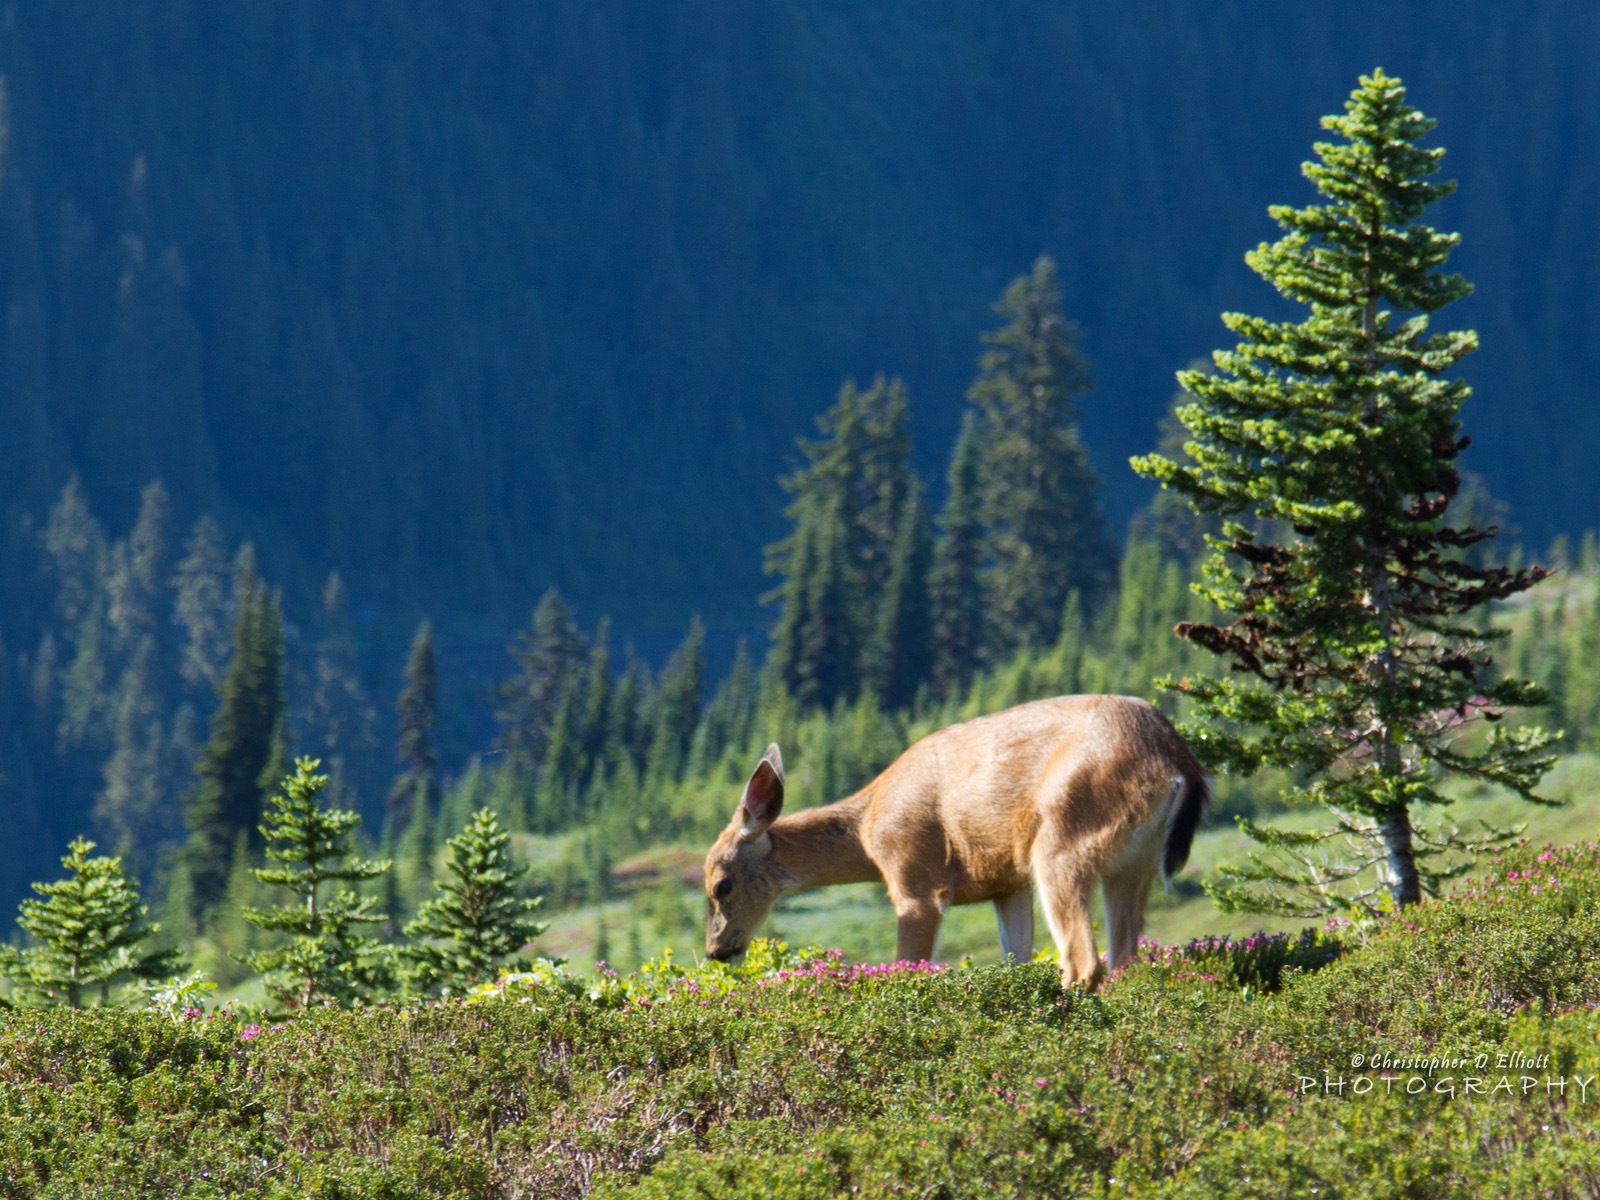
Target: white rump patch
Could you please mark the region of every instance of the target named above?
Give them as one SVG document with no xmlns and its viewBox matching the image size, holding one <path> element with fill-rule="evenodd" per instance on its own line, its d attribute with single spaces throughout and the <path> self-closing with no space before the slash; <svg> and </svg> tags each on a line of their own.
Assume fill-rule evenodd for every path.
<svg viewBox="0 0 1600 1200">
<path fill-rule="evenodd" d="M 1106 874 L 1119 875 L 1136 866 L 1142 866 L 1157 872 L 1167 838 L 1181 806 L 1186 782 L 1183 775 L 1177 773 L 1173 777 L 1172 790 L 1166 804 L 1158 807 L 1152 817 L 1132 830 L 1124 850 L 1107 870 Z"/>
</svg>

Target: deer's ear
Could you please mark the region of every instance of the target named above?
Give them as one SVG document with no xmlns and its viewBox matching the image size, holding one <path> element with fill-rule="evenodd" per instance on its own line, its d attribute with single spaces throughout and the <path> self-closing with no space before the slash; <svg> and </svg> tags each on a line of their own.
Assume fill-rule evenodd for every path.
<svg viewBox="0 0 1600 1200">
<path fill-rule="evenodd" d="M 745 787 L 735 819 L 740 826 L 740 838 L 747 841 L 759 837 L 779 816 L 782 809 L 784 790 L 783 767 L 778 745 L 772 744 L 758 763 Z"/>
</svg>

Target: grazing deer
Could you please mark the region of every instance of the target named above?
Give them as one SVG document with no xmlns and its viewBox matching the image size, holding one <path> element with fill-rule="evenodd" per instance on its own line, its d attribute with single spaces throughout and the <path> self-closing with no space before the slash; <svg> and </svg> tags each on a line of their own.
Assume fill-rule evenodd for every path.
<svg viewBox="0 0 1600 1200">
<path fill-rule="evenodd" d="M 1059 955 L 1064 983 L 1097 987 L 1106 969 L 1097 955 L 1088 904 L 1095 879 L 1103 883 L 1111 969 L 1121 966 L 1134 952 L 1152 879 L 1159 868 L 1169 877 L 1184 865 L 1209 790 L 1202 768 L 1168 721 L 1144 700 L 1120 696 L 1069 696 L 1029 703 L 943 729 L 919 740 L 862 790 L 833 804 L 782 816 L 784 773 L 778 745 L 770 746 L 748 781 L 732 820 L 708 854 L 704 868 L 708 900 L 707 954 L 717 960 L 737 960 L 777 897 L 821 885 L 883 880 L 897 915 L 897 954 L 902 961 L 931 959 L 938 929 L 947 906 L 989 901 L 996 907 L 1002 953 L 1018 962 L 1032 958 L 1033 888 L 1037 888 Z"/>
</svg>

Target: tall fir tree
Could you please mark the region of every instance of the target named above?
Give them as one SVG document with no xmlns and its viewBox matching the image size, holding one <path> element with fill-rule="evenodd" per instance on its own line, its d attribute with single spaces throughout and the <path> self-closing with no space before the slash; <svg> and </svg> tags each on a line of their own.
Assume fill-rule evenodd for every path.
<svg viewBox="0 0 1600 1200">
<path fill-rule="evenodd" d="M 930 582 L 933 629 L 932 676 L 937 693 L 947 698 L 956 695 L 981 663 L 983 604 L 979 579 L 983 550 L 982 526 L 979 509 L 979 464 L 975 416 L 970 412 L 965 414 L 948 469 L 945 505 L 939 519 L 939 535 L 934 551 Z"/>
<path fill-rule="evenodd" d="M 585 650 L 568 605 L 557 589 L 551 588 L 542 596 L 533 613 L 529 631 L 518 636 L 509 649 L 518 671 L 501 686 L 496 716 L 501 726 L 499 747 L 504 750 L 513 769 L 531 775 L 540 768 L 549 749 L 558 716 L 570 693 L 581 684 Z"/>
<path fill-rule="evenodd" d="M 652 759 L 666 775 L 674 777 L 681 771 L 695 730 L 703 717 L 705 691 L 704 624 L 696 614 L 683 641 L 673 652 L 664 666 L 651 701 Z"/>
<path fill-rule="evenodd" d="M 626 649 L 626 666 L 617 682 L 608 707 L 607 741 L 617 762 L 628 761 L 636 772 L 643 770 L 648 752 L 642 719 L 642 708 L 650 686 L 647 670 L 630 643 Z"/>
<path fill-rule="evenodd" d="M 753 734 L 756 709 L 759 697 L 759 681 L 746 638 L 740 638 L 737 643 L 733 662 L 728 673 L 718 685 L 703 722 L 704 744 L 698 765 L 702 770 L 720 759 L 726 751 L 742 749 Z"/>
<path fill-rule="evenodd" d="M 602 618 L 598 624 L 590 653 L 583 693 L 583 713 L 581 721 L 581 771 L 580 786 L 587 787 L 596 774 L 603 771 L 610 746 L 609 742 L 612 725 L 612 708 L 615 685 L 612 676 L 610 650 L 610 624 L 608 618 Z"/>
<path fill-rule="evenodd" d="M 797 611 L 804 615 L 795 632 L 794 659 L 777 661 L 787 685 L 803 706 L 829 707 L 861 690 L 857 665 L 864 632 L 860 614 L 862 597 L 853 585 L 850 556 L 850 523 L 840 497 L 830 497 L 819 510 L 807 515 L 800 563 L 810 563 L 810 572 L 801 579 L 795 598 Z M 786 646 L 789 639 L 780 637 L 774 645 Z"/>
<path fill-rule="evenodd" d="M 148 907 L 140 902 L 137 884 L 124 873 L 120 857 L 92 856 L 96 844 L 81 837 L 73 840 L 61 864 L 69 873 L 65 880 L 31 885 L 45 899 L 22 901 L 17 924 L 33 938 L 33 944 L 21 950 L 0 945 L 0 970 L 31 997 L 76 1008 L 83 1006 L 86 991 L 95 993 L 101 1006 L 109 1002 L 112 988 L 120 982 L 164 979 L 181 969 L 175 949 L 149 950 L 145 945 L 160 927 L 146 922 Z"/>
<path fill-rule="evenodd" d="M 780 482 L 793 498 L 786 511 L 794 526 L 789 536 L 767 548 L 767 570 L 783 580 L 767 598 L 782 605 L 774 627 L 770 670 L 803 704 L 829 706 L 839 697 L 851 698 L 861 687 L 861 657 L 877 618 L 877 603 L 889 581 L 896 535 L 916 480 L 911 468 L 906 392 L 901 382 L 878 376 L 867 390 L 846 381 L 834 406 L 818 419 L 819 439 L 799 441 L 807 463 Z"/>
<path fill-rule="evenodd" d="M 185 803 L 189 837 L 185 854 L 197 904 L 204 913 L 222 896 L 236 839 L 242 833 L 251 847 L 260 846 L 258 828 L 263 809 L 263 774 L 271 762 L 285 707 L 282 627 L 278 601 L 260 583 L 251 583 L 240 599 L 231 658 L 222 681 L 218 708 L 212 719 L 210 739 L 197 763 L 198 782 Z"/>
<path fill-rule="evenodd" d="M 433 738 L 437 722 L 438 672 L 430 621 L 422 621 L 412 639 L 404 674 L 404 683 L 396 705 L 397 727 L 396 758 L 399 769 L 388 794 L 385 828 L 386 836 L 399 839 L 416 811 L 427 817 L 437 812 L 439 800 L 439 761 Z"/>
<path fill-rule="evenodd" d="M 1029 273 L 1013 281 L 995 308 L 1009 323 L 982 338 L 987 347 L 967 397 L 977 409 L 978 493 L 983 536 L 985 623 L 994 657 L 1022 646 L 1045 646 L 1054 641 L 1067 594 L 1076 589 L 1092 606 L 1106 590 L 1115 560 L 1097 498 L 1098 480 L 1080 435 L 1076 398 L 1091 389 L 1087 361 L 1077 347 L 1078 332 L 1065 318 L 1053 260 L 1041 255 Z"/>
<path fill-rule="evenodd" d="M 252 869 L 252 874 L 262 883 L 289 890 L 292 900 L 272 909 L 247 909 L 244 915 L 253 926 L 287 936 L 286 944 L 246 955 L 247 964 L 265 976 L 268 989 L 284 1006 L 305 1008 L 319 1002 L 345 1003 L 370 996 L 389 984 L 392 965 L 385 947 L 361 932 L 363 927 L 382 925 L 387 919 L 372 896 L 360 897 L 348 886 L 380 878 L 391 869 L 391 862 L 361 859 L 349 844 L 360 819 L 353 811 L 323 808 L 318 800 L 329 779 L 317 773 L 318 760 L 301 757 L 271 801 L 260 832 L 266 840 L 266 859 L 281 865 Z"/>
<path fill-rule="evenodd" d="M 929 678 L 932 663 L 933 633 L 929 577 L 932 548 L 928 520 L 918 487 L 914 486 L 901 514 L 891 554 L 888 577 L 878 603 L 877 614 L 863 650 L 861 671 L 864 687 L 878 697 L 886 708 L 908 708 Z"/>
<path fill-rule="evenodd" d="M 1406 103 L 1401 82 L 1379 70 L 1361 80 L 1341 115 L 1323 118 L 1338 142 L 1318 143 L 1303 172 L 1321 195 L 1318 205 L 1269 209 L 1286 236 L 1245 256 L 1250 266 L 1305 311 L 1299 323 L 1225 313 L 1224 324 L 1241 339 L 1234 350 L 1215 353 L 1216 375 L 1190 370 L 1179 377 L 1195 400 L 1179 409 L 1192 466 L 1153 454 L 1133 465 L 1226 521 L 1198 590 L 1233 619 L 1229 624 L 1182 623 L 1177 632 L 1228 661 L 1230 675 L 1181 681 L 1202 719 L 1195 741 L 1213 767 L 1245 772 L 1273 765 L 1310 776 L 1286 798 L 1332 810 L 1332 830 L 1293 832 L 1245 823 L 1269 851 L 1232 872 L 1216 894 L 1227 905 L 1300 915 L 1416 903 L 1501 835 L 1469 840 L 1442 823 L 1426 831 L 1412 817 L 1450 804 L 1443 780 L 1457 774 L 1506 787 L 1528 799 L 1550 763 L 1548 733 L 1500 720 L 1509 708 L 1541 702 L 1541 688 L 1496 673 L 1487 648 L 1504 633 L 1486 627 L 1485 606 L 1534 586 L 1546 571 L 1475 566 L 1464 552 L 1495 532 L 1450 524 L 1446 512 L 1459 489 L 1460 409 L 1471 389 L 1449 373 L 1478 343 L 1472 331 L 1429 333 L 1430 314 L 1470 292 L 1463 278 L 1440 270 L 1459 239 L 1418 220 L 1454 184 L 1429 181 L 1445 152 L 1417 145 L 1435 124 Z M 1462 737 L 1464 725 L 1489 719 L 1489 735 L 1474 746 Z"/>
<path fill-rule="evenodd" d="M 503 830 L 489 809 L 481 809 L 462 832 L 449 840 L 444 877 L 435 882 L 435 896 L 424 903 L 405 931 L 413 943 L 402 950 L 408 982 L 416 991 L 426 993 L 443 987 L 456 995 L 492 976 L 499 966 L 548 928 L 532 918 L 542 900 L 519 895 L 519 886 L 530 870 L 514 864 L 510 854 L 510 834 Z"/>
<path fill-rule="evenodd" d="M 543 828 L 553 830 L 578 819 L 584 747 L 582 678 L 575 670 L 570 684 L 561 697 L 551 724 L 549 742 L 539 773 L 539 797 L 536 805 Z"/>
</svg>

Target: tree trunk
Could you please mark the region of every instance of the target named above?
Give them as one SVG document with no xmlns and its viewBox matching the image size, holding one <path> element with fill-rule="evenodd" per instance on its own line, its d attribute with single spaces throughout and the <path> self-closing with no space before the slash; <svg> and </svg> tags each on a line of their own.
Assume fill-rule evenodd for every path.
<svg viewBox="0 0 1600 1200">
<path fill-rule="evenodd" d="M 1390 814 L 1381 827 L 1391 877 L 1390 886 L 1391 895 L 1397 906 L 1402 908 L 1419 903 L 1421 899 L 1420 883 L 1413 850 L 1413 832 L 1406 807 L 1401 807 Z"/>
</svg>

